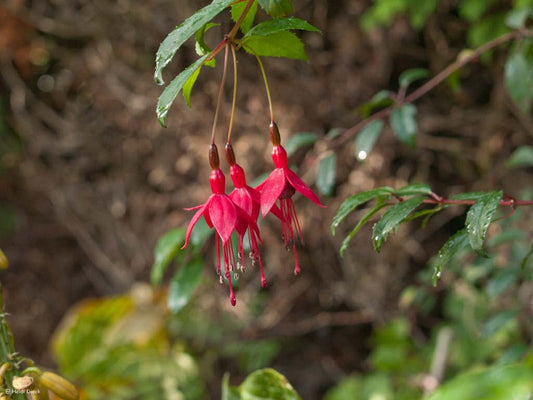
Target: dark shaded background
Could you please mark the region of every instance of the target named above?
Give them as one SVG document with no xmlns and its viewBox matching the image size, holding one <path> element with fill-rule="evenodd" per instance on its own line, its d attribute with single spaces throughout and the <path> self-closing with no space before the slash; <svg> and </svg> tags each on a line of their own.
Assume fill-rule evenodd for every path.
<svg viewBox="0 0 533 400">
<path fill-rule="evenodd" d="M 165 130 L 156 122 L 155 105 L 161 89 L 153 83 L 154 56 L 159 44 L 170 30 L 201 6 L 200 2 L 153 0 L 139 2 L 9 0 L 0 7 L 0 131 L 1 136 L 0 215 L 0 243 L 12 267 L 1 275 L 18 351 L 47 366 L 55 365 L 47 346 L 52 332 L 68 308 L 83 298 L 127 291 L 134 282 L 148 280 L 154 246 L 159 236 L 174 227 L 185 227 L 191 215 L 182 208 L 202 203 L 209 193 L 207 150 L 221 70 L 204 69 L 193 93 L 191 110 L 180 98 L 171 109 Z M 343 225 L 336 237 L 331 237 L 328 226 L 341 201 L 348 195 L 382 185 L 397 187 L 414 181 L 427 182 L 439 194 L 503 188 L 506 193 L 515 194 L 532 178 L 525 170 L 509 172 L 503 165 L 515 146 L 532 142 L 532 118 L 518 111 L 503 88 L 502 71 L 506 49 L 497 49 L 490 64 L 469 64 L 461 73 L 462 89 L 455 93 L 443 84 L 419 102 L 419 145 L 415 151 L 397 142 L 388 127 L 364 165 L 355 161 L 352 141 L 340 150 L 335 197 L 323 199 L 329 208 L 320 211 L 300 197 L 296 201 L 307 245 L 299 251 L 303 274 L 296 279 L 292 274 L 292 254 L 284 252 L 275 221 L 264 223 L 264 257 L 269 284 L 266 311 L 256 318 L 246 311 L 246 301 L 259 290 L 258 271 L 247 271 L 234 315 L 250 326 L 241 336 L 249 339 L 291 337 L 273 366 L 285 374 L 305 398 L 313 398 L 348 371 L 364 369 L 368 332 L 399 312 L 397 300 L 401 291 L 454 230 L 462 208 L 439 214 L 426 229 L 405 226 L 392 236 L 378 256 L 371 247 L 369 226 L 358 235 L 342 261 L 336 250 L 356 218 Z M 295 14 L 320 28 L 324 34 L 302 34 L 308 49 L 309 63 L 275 59 L 265 60 L 277 121 L 284 139 L 297 132 L 314 132 L 323 137 L 331 128 L 352 126 L 360 119 L 354 110 L 382 88 L 396 89 L 398 73 L 410 67 L 427 67 L 435 74 L 453 60 L 465 45 L 466 24 L 453 13 L 454 1 L 442 1 L 438 11 L 420 32 L 413 31 L 401 17 L 390 27 L 364 34 L 358 27 L 358 20 L 370 1 L 295 1 Z M 235 126 L 235 152 L 251 179 L 271 170 L 268 134 L 268 106 L 256 61 L 243 53 L 239 55 L 239 88 Z M 323 145 L 298 151 L 290 160 L 307 182 L 313 182 Z M 205 277 L 214 289 L 197 296 L 213 296 L 215 308 L 228 309 L 227 288 L 217 285 L 208 244 Z M 186 43 L 166 72 L 167 81 L 195 59 L 193 43 Z M 218 387 L 223 369 L 232 369 L 231 364 L 216 365 L 212 387 Z M 227 101 L 222 110 L 219 138 L 225 135 L 229 106 Z M 212 46 L 231 23 L 222 18 L 222 31 L 213 30 Z"/>
</svg>

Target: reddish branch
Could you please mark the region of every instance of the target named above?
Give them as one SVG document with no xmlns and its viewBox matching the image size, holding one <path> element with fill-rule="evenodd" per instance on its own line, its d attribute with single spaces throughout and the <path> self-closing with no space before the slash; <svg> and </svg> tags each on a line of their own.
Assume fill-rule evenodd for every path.
<svg viewBox="0 0 533 400">
<path fill-rule="evenodd" d="M 404 98 L 404 96 L 397 96 L 395 104 L 381 110 L 368 118 L 361 121 L 352 127 L 348 129 L 330 143 L 330 147 L 334 149 L 339 147 L 349 140 L 370 122 L 384 118 L 390 115 L 395 108 L 406 103 L 411 103 L 419 99 L 437 86 L 452 74 L 471 62 L 478 60 L 481 55 L 507 42 L 533 36 L 533 30 L 524 29 L 520 29 L 505 34 L 494 39 L 484 44 L 471 52 L 468 56 L 459 58 L 419 88 Z"/>
</svg>

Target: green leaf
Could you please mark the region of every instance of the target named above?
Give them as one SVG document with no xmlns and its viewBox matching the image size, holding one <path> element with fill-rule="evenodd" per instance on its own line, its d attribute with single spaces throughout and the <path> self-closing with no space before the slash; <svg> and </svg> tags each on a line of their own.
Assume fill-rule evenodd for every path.
<svg viewBox="0 0 533 400">
<path fill-rule="evenodd" d="M 188 18 L 171 32 L 161 43 L 156 55 L 156 64 L 154 77 L 157 84 L 165 84 L 162 75 L 162 71 L 171 60 L 177 51 L 185 41 L 197 32 L 204 25 L 210 21 L 235 0 L 213 0 L 212 3 L 201 9 Z"/>
<path fill-rule="evenodd" d="M 416 146 L 416 138 L 418 131 L 418 126 L 416 117 L 417 115 L 417 108 L 412 104 L 406 104 L 393 110 L 390 116 L 390 123 L 399 140 L 413 148 Z"/>
<path fill-rule="evenodd" d="M 524 258 L 523 259 L 521 263 L 521 267 L 522 271 L 526 267 L 529 260 L 533 254 L 533 242 L 528 252 Z"/>
<path fill-rule="evenodd" d="M 356 138 L 355 145 L 356 143 L 356 156 L 359 161 L 364 161 L 373 148 L 384 126 L 383 120 L 376 120 L 369 123 L 360 131 Z"/>
<path fill-rule="evenodd" d="M 204 218 L 201 218 L 196 224 L 191 234 L 190 239 L 190 244 L 194 247 L 198 248 L 204 245 L 207 239 L 213 234 L 214 230 L 209 227 L 206 222 Z"/>
<path fill-rule="evenodd" d="M 466 229 L 461 229 L 448 239 L 439 251 L 433 266 L 434 271 L 433 276 L 433 285 L 436 285 L 438 280 L 440 277 L 442 269 L 448 265 L 448 264 L 456 254 L 468 246 L 468 235 Z"/>
<path fill-rule="evenodd" d="M 476 201 L 478 200 L 487 194 L 486 192 L 467 192 L 463 193 L 460 193 L 455 195 L 451 197 L 451 200 L 460 200 L 458 201 L 469 200 Z"/>
<path fill-rule="evenodd" d="M 303 132 L 291 136 L 285 143 L 284 147 L 289 157 L 295 153 L 301 147 L 310 145 L 316 142 L 317 136 L 315 133 Z"/>
<path fill-rule="evenodd" d="M 395 205 L 385 212 L 380 220 L 373 227 L 372 239 L 375 250 L 379 252 L 383 243 L 387 238 L 390 232 L 394 229 L 415 209 L 422 203 L 424 197 L 414 197 L 401 202 Z"/>
<path fill-rule="evenodd" d="M 530 7 L 521 7 L 523 8 L 514 9 L 510 11 L 507 15 L 505 22 L 507 26 L 513 29 L 518 29 L 524 27 L 527 20 L 531 13 Z"/>
<path fill-rule="evenodd" d="M 517 52 L 509 57 L 505 65 L 504 78 L 506 88 L 512 99 L 524 112 L 528 112 L 531 106 L 531 102 L 533 95 L 533 76 L 531 68 L 525 56 L 522 52 Z"/>
<path fill-rule="evenodd" d="M 494 214 L 498 208 L 503 194 L 501 190 L 496 192 L 490 192 L 479 198 L 474 205 L 471 206 L 467 214 L 465 225 L 467 230 L 470 244 L 472 248 L 480 254 L 484 254 L 483 249 L 483 244 L 489 225 L 491 222 Z"/>
<path fill-rule="evenodd" d="M 494 316 L 485 323 L 482 329 L 482 337 L 488 337 L 492 336 L 518 315 L 518 311 L 504 311 Z"/>
<path fill-rule="evenodd" d="M 488 296 L 492 298 L 497 296 L 501 294 L 511 286 L 519 277 L 520 273 L 520 269 L 516 268 L 506 267 L 495 274 L 489 281 L 487 285 L 487 292 Z"/>
<path fill-rule="evenodd" d="M 337 157 L 335 153 L 331 153 L 325 157 L 320 161 L 316 182 L 318 190 L 324 195 L 331 196 L 334 190 L 336 181 L 336 165 Z"/>
<path fill-rule="evenodd" d="M 199 68 L 195 70 L 191 76 L 186 81 L 183 86 L 183 95 L 185 100 L 188 107 L 191 107 L 190 97 L 191 95 L 192 89 L 201 71 L 202 66 L 199 67 Z"/>
<path fill-rule="evenodd" d="M 253 24 L 257 11 L 258 6 L 256 1 L 254 1 L 251 6 L 243 20 L 240 26 L 240 29 L 243 34 L 245 34 L 249 31 Z M 239 18 L 244 10 L 246 6 L 247 2 L 243 0 L 243 2 L 233 4 L 231 7 L 231 16 L 233 21 L 236 22 Z"/>
<path fill-rule="evenodd" d="M 217 23 L 207 23 L 198 30 L 195 35 L 196 42 L 195 47 L 196 52 L 199 56 L 203 56 L 211 52 L 211 50 L 205 42 L 204 37 L 206 32 L 213 27 L 221 25 Z M 205 64 L 211 67 L 216 67 L 216 62 L 215 57 L 209 61 L 206 61 Z"/>
<path fill-rule="evenodd" d="M 369 117 L 374 110 L 385 108 L 395 103 L 394 102 L 391 97 L 391 92 L 387 90 L 381 90 L 372 97 L 370 101 L 364 104 L 356 110 L 361 113 L 361 116 L 365 119 Z"/>
<path fill-rule="evenodd" d="M 292 59 L 307 60 L 303 42 L 294 34 L 286 31 L 282 32 L 278 32 L 267 36 L 249 36 L 243 39 L 241 43 L 245 51 L 254 55 L 261 56 L 283 57 Z"/>
<path fill-rule="evenodd" d="M 223 377 L 222 384 L 222 393 L 221 400 L 241 400 L 241 397 L 239 392 L 237 388 L 232 387 L 229 382 L 229 373 L 225 373 Z"/>
<path fill-rule="evenodd" d="M 240 390 L 241 396 L 243 400 L 301 400 L 300 397 L 285 377 L 273 369 L 268 368 L 256 371 L 249 375 L 241 385 Z"/>
<path fill-rule="evenodd" d="M 373 216 L 383 208 L 387 206 L 383 198 L 378 198 L 377 204 L 366 213 L 352 230 L 345 238 L 342 243 L 339 252 L 340 256 L 343 257 L 346 250 L 350 242 L 355 235 Z"/>
<path fill-rule="evenodd" d="M 530 398 L 533 393 L 533 369 L 525 363 L 512 365 L 497 366 L 481 369 L 477 368 L 457 376 L 448 381 L 434 391 L 426 400 L 477 400 L 481 399 L 488 400 L 504 400 L 515 399 L 525 400 Z"/>
<path fill-rule="evenodd" d="M 396 195 L 402 197 L 402 196 L 423 195 L 429 195 L 432 193 L 431 189 L 427 184 L 421 183 L 413 183 L 399 189 L 395 192 Z"/>
<path fill-rule="evenodd" d="M 415 69 L 410 69 L 402 72 L 399 77 L 399 86 L 403 88 L 407 88 L 415 81 L 427 78 L 429 75 L 429 70 L 422 68 L 413 68 Z"/>
<path fill-rule="evenodd" d="M 525 145 L 519 147 L 513 152 L 508 160 L 507 159 L 506 165 L 508 168 L 529 167 L 533 167 L 533 147 Z"/>
<path fill-rule="evenodd" d="M 285 16 L 293 13 L 293 6 L 291 0 L 258 0 L 259 4 L 263 8 L 265 12 L 273 18 L 277 18 Z"/>
<path fill-rule="evenodd" d="M 158 99 L 157 112 L 158 119 L 161 125 L 165 128 L 165 120 L 171 105 L 183 87 L 189 79 L 202 65 L 208 56 L 207 54 L 196 61 L 179 74 L 164 90 Z"/>
<path fill-rule="evenodd" d="M 176 313 L 180 311 L 189 301 L 194 291 L 200 282 L 202 276 L 204 264 L 202 258 L 198 256 L 180 267 L 174 276 L 169 286 L 168 299 L 168 306 L 171 312 Z"/>
<path fill-rule="evenodd" d="M 154 254 L 154 258 L 155 260 L 151 272 L 151 282 L 155 285 L 160 284 L 166 269 L 174 257 L 183 245 L 185 241 L 185 236 L 186 230 L 179 228 L 168 232 L 159 238 L 155 247 Z"/>
<path fill-rule="evenodd" d="M 282 18 L 268 20 L 257 25 L 252 28 L 244 37 L 245 38 L 251 36 L 266 36 L 274 34 L 280 32 L 291 30 L 303 30 L 307 31 L 320 32 L 320 30 L 307 22 L 307 21 L 298 18 L 292 17 Z"/>
<path fill-rule="evenodd" d="M 331 231 L 332 235 L 335 235 L 336 229 L 345 219 L 349 214 L 353 212 L 356 208 L 373 199 L 379 196 L 388 196 L 393 193 L 393 189 L 389 187 L 382 187 L 367 191 L 358 193 L 345 199 L 334 217 L 332 221 L 331 227 Z"/>
</svg>

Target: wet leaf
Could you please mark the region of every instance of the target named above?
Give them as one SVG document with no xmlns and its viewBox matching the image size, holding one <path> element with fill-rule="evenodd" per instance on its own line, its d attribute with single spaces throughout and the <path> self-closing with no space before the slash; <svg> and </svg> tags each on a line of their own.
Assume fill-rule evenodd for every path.
<svg viewBox="0 0 533 400">
<path fill-rule="evenodd" d="M 393 193 L 393 189 L 388 187 L 381 187 L 368 191 L 358 193 L 345 199 L 334 217 L 331 226 L 331 231 L 332 235 L 335 235 L 336 229 L 344 220 L 348 215 L 361 205 L 379 196 L 388 196 Z"/>
<path fill-rule="evenodd" d="M 379 253 L 382 245 L 392 230 L 397 228 L 400 223 L 415 209 L 422 203 L 424 197 L 414 197 L 397 204 L 393 206 L 383 214 L 382 218 L 373 227 L 372 239 L 375 250 Z"/>
<path fill-rule="evenodd" d="M 251 6 L 243 20 L 240 26 L 241 32 L 245 34 L 249 31 L 253 24 L 257 11 L 257 3 L 258 2 L 254 1 Z M 247 4 L 246 0 L 245 2 L 236 3 L 231 6 L 231 16 L 233 21 L 235 22 L 239 19 Z"/>
<path fill-rule="evenodd" d="M 173 102 L 183 87 L 189 79 L 202 65 L 209 55 L 206 54 L 188 67 L 177 76 L 164 90 L 158 99 L 157 110 L 157 116 L 160 123 L 165 128 L 165 120 L 169 110 Z"/>
<path fill-rule="evenodd" d="M 381 133 L 384 126 L 383 120 L 375 120 L 377 121 L 372 121 L 365 126 L 358 134 L 355 141 L 356 147 L 356 156 L 359 161 L 364 161 L 373 148 L 378 138 Z"/>
<path fill-rule="evenodd" d="M 168 299 L 168 306 L 172 313 L 178 313 L 189 301 L 194 291 L 200 282 L 203 272 L 204 263 L 201 257 L 198 256 L 189 262 L 180 267 L 174 276 L 169 286 Z"/>
<path fill-rule="evenodd" d="M 280 18 L 268 20 L 257 25 L 252 28 L 244 37 L 245 38 L 251 36 L 266 36 L 274 34 L 280 32 L 291 30 L 303 30 L 307 31 L 320 32 L 320 30 L 307 22 L 307 21 L 298 18 L 292 17 L 286 18 Z"/>
<path fill-rule="evenodd" d="M 328 196 L 332 195 L 335 187 L 336 179 L 336 167 L 337 157 L 335 153 L 331 153 L 325 157 L 320 161 L 316 182 L 318 190 L 324 195 Z"/>
<path fill-rule="evenodd" d="M 502 190 L 497 192 L 490 192 L 479 198 L 474 205 L 471 206 L 467 214 L 465 225 L 468 233 L 468 236 L 471 247 L 480 254 L 484 254 L 483 243 L 489 226 L 495 213 L 499 206 L 503 194 Z"/>
<path fill-rule="evenodd" d="M 433 285 L 436 285 L 438 280 L 440 277 L 443 268 L 447 266 L 454 256 L 468 245 L 468 235 L 466 229 L 462 229 L 449 238 L 439 251 L 433 266 L 434 270 L 433 277 Z"/>
<path fill-rule="evenodd" d="M 193 73 L 187 80 L 183 86 L 183 95 L 188 107 L 191 107 L 190 97 L 191 95 L 192 89 L 201 71 L 202 66 L 201 66 L 193 72 Z"/>
<path fill-rule="evenodd" d="M 193 35 L 207 23 L 231 4 L 235 0 L 213 0 L 209 5 L 199 10 L 174 29 L 161 43 L 156 55 L 155 80 L 157 84 L 165 84 L 162 75 L 162 71 L 171 60 L 177 51 L 185 41 Z"/>
<path fill-rule="evenodd" d="M 155 260 L 151 272 L 151 282 L 155 285 L 161 283 L 165 270 L 183 245 L 185 240 L 185 236 L 186 230 L 179 228 L 170 231 L 163 235 L 157 242 L 154 252 L 154 256 Z"/>
<path fill-rule="evenodd" d="M 417 116 L 417 108 L 412 104 L 406 104 L 393 110 L 390 116 L 390 123 L 399 140 L 413 148 L 416 146 L 416 139 L 418 131 Z"/>
</svg>

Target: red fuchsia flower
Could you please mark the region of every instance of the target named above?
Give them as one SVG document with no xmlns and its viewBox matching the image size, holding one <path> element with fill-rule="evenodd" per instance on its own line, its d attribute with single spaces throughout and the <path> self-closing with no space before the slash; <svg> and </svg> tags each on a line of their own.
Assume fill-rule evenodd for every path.
<svg viewBox="0 0 533 400">
<path fill-rule="evenodd" d="M 232 285 L 231 273 L 235 272 L 235 279 L 239 278 L 236 271 L 236 262 L 231 237 L 233 231 L 237 231 L 240 238 L 248 228 L 259 235 L 257 226 L 255 221 L 251 221 L 244 211 L 233 202 L 229 196 L 225 194 L 225 176 L 219 168 L 219 163 L 218 152 L 216 146 L 212 144 L 209 151 L 209 159 L 212 170 L 209 179 L 212 193 L 204 204 L 186 210 L 197 210 L 190 222 L 186 232 L 185 242 L 182 248 L 187 247 L 191 233 L 195 225 L 199 220 L 203 216 L 208 226 L 215 229 L 217 272 L 222 283 L 221 263 L 220 256 L 220 245 L 222 241 L 222 247 L 224 270 L 224 277 L 229 281 L 230 297 L 230 301 L 233 306 L 237 303 Z"/>
<path fill-rule="evenodd" d="M 244 246 L 243 244 L 245 231 L 248 230 L 248 234 L 250 250 L 249 256 L 252 260 L 252 266 L 255 262 L 259 262 L 262 288 L 266 288 L 266 281 L 259 249 L 258 243 L 262 243 L 256 222 L 259 216 L 261 196 L 257 190 L 247 185 L 245 174 L 241 166 L 237 164 L 231 144 L 227 143 L 225 148 L 227 160 L 230 166 L 230 174 L 235 188 L 229 195 L 235 205 L 242 209 L 249 218 L 248 225 L 239 227 L 238 228 L 239 237 L 238 250 L 240 262 L 244 263 Z M 273 213 L 282 219 L 281 211 L 275 205 L 272 209 Z"/>
<path fill-rule="evenodd" d="M 300 238 L 301 243 L 303 243 L 303 238 L 292 197 L 297 191 L 321 207 L 326 207 L 319 200 L 315 193 L 288 167 L 287 158 L 287 153 L 281 144 L 279 131 L 274 121 L 270 125 L 270 134 L 273 147 L 271 155 L 275 166 L 275 169 L 257 189 L 261 191 L 261 210 L 263 218 L 276 206 L 276 202 L 279 201 L 282 216 L 281 220 L 282 224 L 282 235 L 287 249 L 292 246 L 295 258 L 295 267 L 294 272 L 296 276 L 300 271 L 295 242 L 295 236 Z"/>
</svg>

